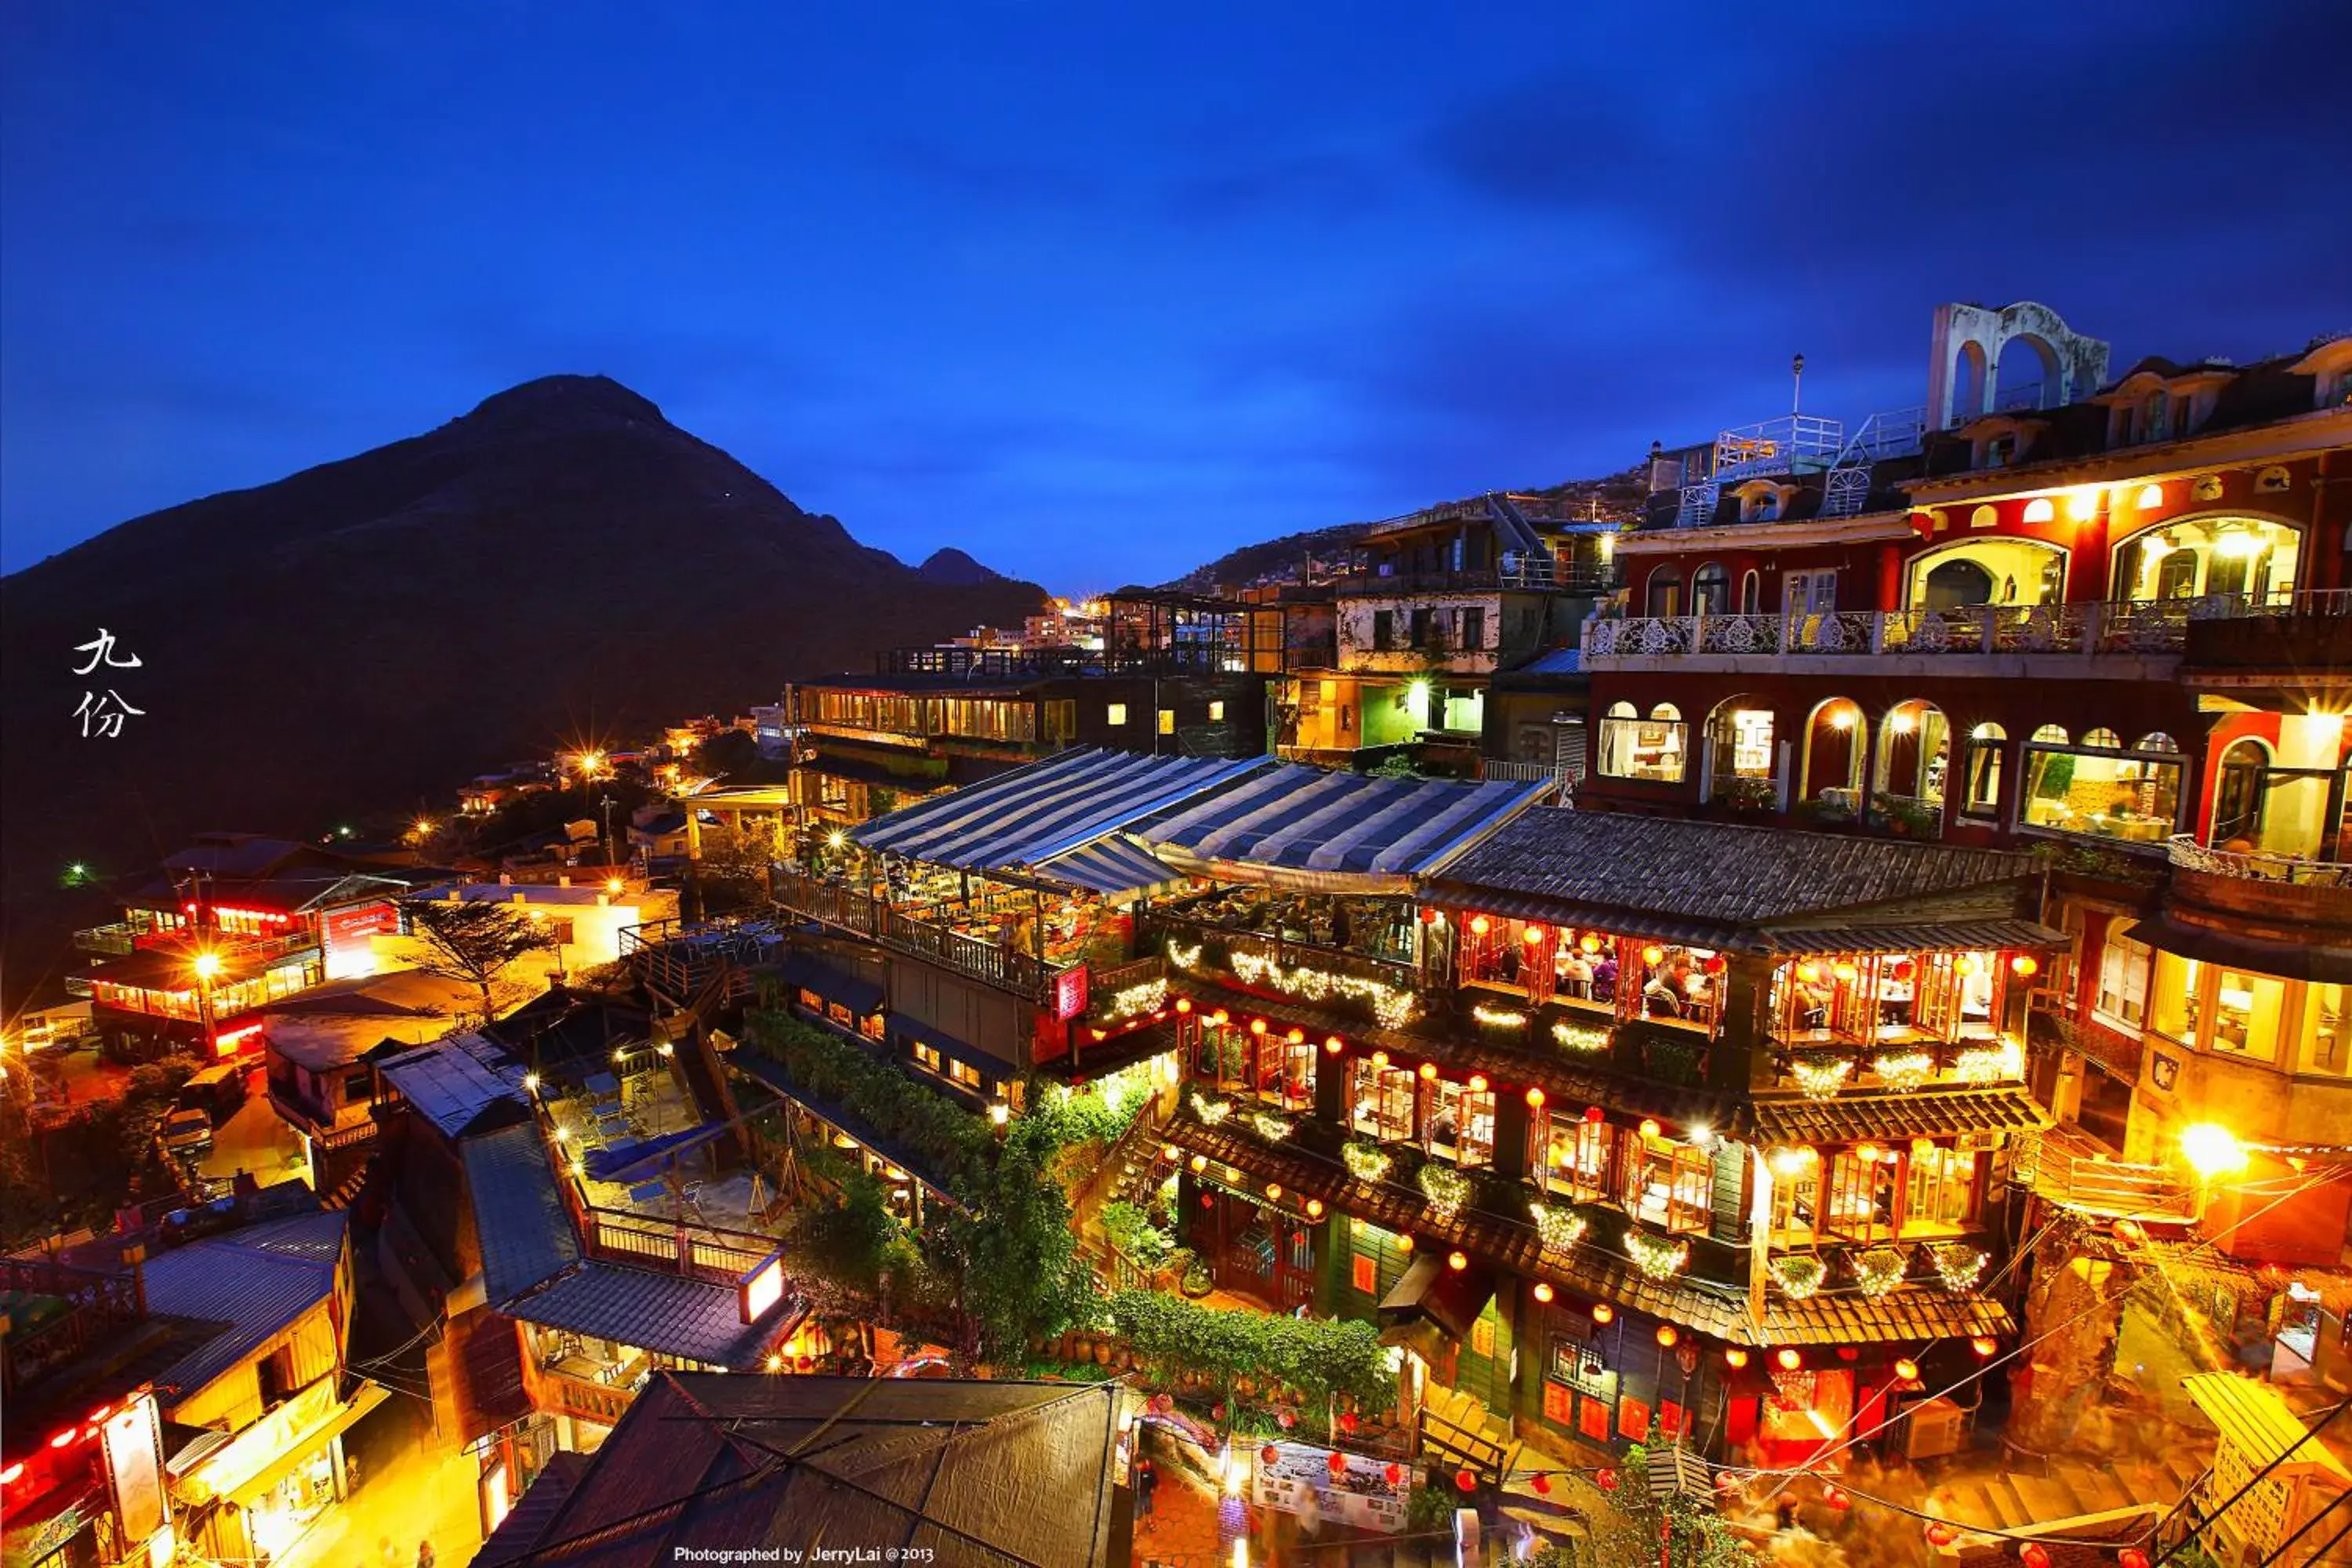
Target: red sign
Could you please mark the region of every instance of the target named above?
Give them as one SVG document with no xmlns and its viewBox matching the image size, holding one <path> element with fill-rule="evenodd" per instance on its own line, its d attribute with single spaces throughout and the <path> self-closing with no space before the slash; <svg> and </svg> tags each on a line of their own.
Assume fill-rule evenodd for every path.
<svg viewBox="0 0 2352 1568">
<path fill-rule="evenodd" d="M 1057 973 L 1055 981 L 1055 1017 L 1065 1022 L 1086 1012 L 1088 1002 L 1088 970 L 1081 964 Z"/>
<path fill-rule="evenodd" d="M 349 974 L 372 973 L 373 965 L 372 935 L 391 932 L 398 930 L 396 911 L 389 900 L 379 901 L 327 911 L 320 921 L 327 977 L 333 980 Z"/>
</svg>

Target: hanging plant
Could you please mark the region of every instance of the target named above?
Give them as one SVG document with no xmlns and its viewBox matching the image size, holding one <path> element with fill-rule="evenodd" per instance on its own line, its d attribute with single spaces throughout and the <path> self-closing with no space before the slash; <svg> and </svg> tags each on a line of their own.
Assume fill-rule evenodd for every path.
<svg viewBox="0 0 2352 1568">
<path fill-rule="evenodd" d="M 1438 1217 L 1449 1216 L 1466 1202 L 1470 1194 L 1469 1179 L 1454 1167 L 1433 1163 L 1423 1167 L 1417 1174 L 1417 1184 Z"/>
<path fill-rule="evenodd" d="M 1794 1302 L 1810 1299 L 1818 1292 L 1826 1278 L 1827 1268 L 1817 1256 L 1811 1254 L 1790 1254 L 1772 1258 L 1770 1268 L 1774 1279 L 1787 1298 Z"/>
<path fill-rule="evenodd" d="M 1202 961 L 1204 944 L 1196 943 L 1187 948 L 1171 938 L 1167 944 L 1167 955 L 1171 963 L 1181 971 L 1190 972 L 1198 968 Z"/>
<path fill-rule="evenodd" d="M 1353 1177 L 1367 1183 L 1377 1183 L 1385 1179 L 1394 1163 L 1393 1156 L 1375 1144 L 1355 1140 L 1343 1146 L 1342 1158 Z"/>
<path fill-rule="evenodd" d="M 1973 1288 L 1985 1270 L 1989 1261 L 1988 1253 L 1964 1243 L 1947 1243 L 1935 1246 L 1930 1250 L 1930 1256 L 1947 1289 L 1956 1294 L 1965 1293 Z"/>
<path fill-rule="evenodd" d="M 1490 1006 L 1483 1003 L 1475 1004 L 1471 1009 L 1474 1019 L 1481 1024 L 1491 1027 L 1514 1029 L 1523 1027 L 1527 1022 L 1527 1014 Z"/>
<path fill-rule="evenodd" d="M 1900 1092 L 1908 1092 L 1923 1087 L 1933 1075 L 1935 1065 L 1934 1058 L 1926 1052 L 1882 1052 L 1872 1059 L 1872 1071 L 1889 1088 Z"/>
<path fill-rule="evenodd" d="M 1849 1057 L 1833 1053 L 1817 1052 L 1800 1056 L 1791 1060 L 1790 1071 L 1802 1093 L 1811 1099 L 1832 1099 L 1839 1093 L 1854 1072 L 1854 1061 Z"/>
<path fill-rule="evenodd" d="M 1679 1273 L 1687 1266 L 1690 1251 L 1687 1242 L 1662 1240 L 1634 1230 L 1625 1232 L 1624 1244 L 1627 1256 L 1646 1278 L 1664 1280 Z"/>
<path fill-rule="evenodd" d="M 2003 1041 L 1997 1045 L 1970 1047 L 1958 1053 L 1953 1060 L 1953 1075 L 1961 1083 L 1979 1084 L 2021 1079 L 2023 1075 L 2023 1054 L 2021 1047 L 2012 1041 Z"/>
<path fill-rule="evenodd" d="M 1612 1043 L 1609 1029 L 1583 1026 L 1559 1021 L 1553 1024 L 1550 1031 L 1554 1039 L 1566 1049 L 1578 1052 L 1591 1053 L 1606 1051 Z"/>
<path fill-rule="evenodd" d="M 1160 979 L 1150 981 L 1118 991 L 1110 997 L 1108 1003 L 1097 1016 L 1104 1023 L 1118 1021 L 1159 1011 L 1166 1005 L 1168 994 L 1167 981 Z"/>
<path fill-rule="evenodd" d="M 1191 1098 L 1191 1104 L 1197 1117 L 1206 1125 L 1214 1126 L 1223 1122 L 1233 1113 L 1234 1107 L 1230 1101 L 1213 1100 L 1195 1091 Z"/>
<path fill-rule="evenodd" d="M 1907 1270 L 1907 1258 L 1900 1249 L 1890 1247 L 1875 1247 L 1854 1255 L 1851 1260 L 1858 1287 L 1865 1296 L 1875 1298 L 1889 1293 L 1903 1283 Z"/>
<path fill-rule="evenodd" d="M 1570 1207 L 1553 1207 L 1539 1201 L 1531 1201 L 1529 1206 L 1544 1246 L 1548 1249 L 1561 1252 L 1571 1250 L 1583 1237 L 1589 1227 L 1587 1220 Z"/>
<path fill-rule="evenodd" d="M 1303 966 L 1285 968 L 1276 960 L 1238 949 L 1229 953 L 1225 961 L 1234 975 L 1247 984 L 1264 986 L 1316 1003 L 1346 999 L 1365 1005 L 1381 1026 L 1396 1029 L 1411 1022 L 1420 1012 L 1420 1001 L 1412 992 L 1374 980 Z"/>
<path fill-rule="evenodd" d="M 1260 1137 L 1270 1142 L 1278 1142 L 1289 1137 L 1294 1130 L 1293 1123 L 1262 1112 L 1253 1114 L 1250 1119 L 1251 1125 Z"/>
</svg>

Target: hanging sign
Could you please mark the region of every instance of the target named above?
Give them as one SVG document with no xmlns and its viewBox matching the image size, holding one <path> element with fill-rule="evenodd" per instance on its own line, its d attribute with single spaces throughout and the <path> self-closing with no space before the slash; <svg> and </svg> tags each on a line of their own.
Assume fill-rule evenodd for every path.
<svg viewBox="0 0 2352 1568">
<path fill-rule="evenodd" d="M 1335 1478 L 1329 1467 L 1335 1449 L 1289 1443 L 1266 1444 L 1277 1454 L 1274 1464 L 1266 1463 L 1262 1450 L 1253 1454 L 1253 1501 L 1259 1506 L 1357 1528 L 1395 1534 L 1405 1525 L 1407 1485 L 1393 1485 L 1385 1479 L 1386 1462 L 1360 1455 L 1342 1454 L 1346 1468 Z"/>
</svg>

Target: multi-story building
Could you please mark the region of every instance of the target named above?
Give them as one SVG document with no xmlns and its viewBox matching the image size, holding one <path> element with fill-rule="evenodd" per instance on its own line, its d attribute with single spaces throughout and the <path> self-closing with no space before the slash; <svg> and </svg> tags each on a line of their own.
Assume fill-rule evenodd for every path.
<svg viewBox="0 0 2352 1568">
<path fill-rule="evenodd" d="M 1621 539 L 1629 607 L 1647 612 L 1588 622 L 1580 648 L 1598 724 L 1584 802 L 1628 811 L 1722 815 L 1965 845 L 2034 847 L 2054 872 L 2052 921 L 2072 932 L 2073 951 L 2041 986 L 2034 1023 L 2034 1084 L 2062 1123 L 2048 1145 L 2044 1184 L 2063 1195 L 2078 1158 L 2137 1168 L 2148 1213 L 2180 1215 L 2196 1201 L 2178 1165 L 2183 1131 L 2210 1123 L 2259 1147 L 2341 1144 L 2347 1066 L 2342 1005 L 2352 965 L 2344 816 L 2352 509 L 2340 475 L 2352 437 L 2352 338 L 2243 365 L 2147 360 L 2107 380 L 2105 345 L 2074 334 L 2042 306 L 1939 310 L 1927 412 L 1873 422 L 1919 439 L 1822 437 L 1811 461 L 1759 476 L 1727 432 L 1707 483 L 1669 499 L 1652 527 Z M 2278 1260 L 2334 1259 L 2345 1241 L 2346 1200 L 2324 1186 L 2223 1235 L 2230 1250 Z M 2279 1174 L 2291 1156 L 2255 1150 L 2253 1181 Z M 2031 367 L 2024 388 L 1999 373 L 2015 360 Z"/>
<path fill-rule="evenodd" d="M 803 826 L 844 826 L 1078 745 L 1170 756 L 1239 758 L 1265 752 L 1268 684 L 1290 663 L 1286 620 L 1295 613 L 1282 602 L 1245 603 L 1155 590 L 1124 589 L 1104 600 L 1096 647 L 898 648 L 880 656 L 875 675 L 810 681 L 795 688 L 801 749 L 794 773 L 794 802 Z"/>
<path fill-rule="evenodd" d="M 1336 577 L 1337 621 L 1329 661 L 1300 669 L 1282 684 L 1279 746 L 1284 756 L 1350 767 L 1400 754 L 1444 771 L 1473 772 L 1487 724 L 1487 692 L 1494 677 L 1566 644 L 1609 580 L 1616 522 L 1575 515 L 1568 505 L 1545 496 L 1497 492 L 1435 507 L 1368 528 L 1349 568 Z"/>
</svg>

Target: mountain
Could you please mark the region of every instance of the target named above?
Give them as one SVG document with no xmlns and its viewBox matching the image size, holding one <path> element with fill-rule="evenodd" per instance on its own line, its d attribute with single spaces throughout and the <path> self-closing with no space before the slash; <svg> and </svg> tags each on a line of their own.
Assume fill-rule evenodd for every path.
<svg viewBox="0 0 2352 1568">
<path fill-rule="evenodd" d="M 948 573 L 914 569 L 857 542 L 835 518 L 809 513 L 726 453 L 668 424 L 654 403 L 604 377 L 552 376 L 501 392 L 440 428 L 263 486 L 210 497 L 128 521 L 1 581 L 0 909 L 5 909 L 9 996 L 53 973 L 58 920 L 103 916 L 99 893 L 68 900 L 55 885 L 68 862 L 84 862 L 101 879 L 136 876 L 194 831 L 221 828 L 313 835 L 359 816 L 446 803 L 456 784 L 490 766 L 585 739 L 622 739 L 677 717 L 773 700 L 788 679 L 869 665 L 876 649 L 1019 620 L 1043 605 L 1041 588 L 986 573 L 957 552 Z M 120 717 L 120 735 L 84 737 L 78 707 L 111 692 L 141 712 Z M 138 667 L 84 667 L 101 627 Z"/>
<path fill-rule="evenodd" d="M 925 581 L 946 586 L 965 587 L 1005 580 L 1000 574 L 978 562 L 959 548 L 946 547 L 935 552 L 916 569 Z"/>
</svg>

